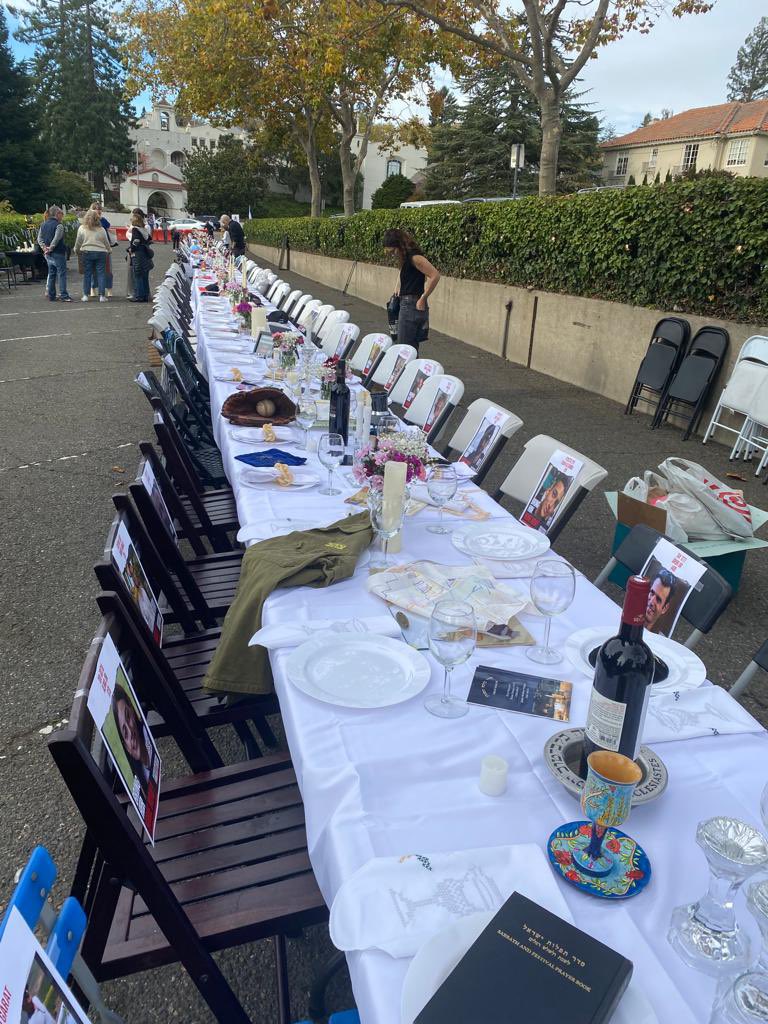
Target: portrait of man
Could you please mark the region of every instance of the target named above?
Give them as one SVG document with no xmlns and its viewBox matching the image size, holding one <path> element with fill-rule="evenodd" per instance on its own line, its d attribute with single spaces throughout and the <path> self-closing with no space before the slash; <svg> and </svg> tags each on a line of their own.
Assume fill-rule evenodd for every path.
<svg viewBox="0 0 768 1024">
<path fill-rule="evenodd" d="M 651 582 L 644 620 L 644 628 L 651 633 L 670 637 L 679 619 L 683 606 L 706 567 L 662 537 L 658 542 L 639 574 Z"/>
<path fill-rule="evenodd" d="M 540 481 L 537 489 L 527 506 L 520 520 L 525 524 L 544 533 L 549 531 L 560 510 L 573 478 L 568 476 L 550 464 L 549 468 Z"/>
<path fill-rule="evenodd" d="M 678 582 L 673 574 L 667 569 L 659 569 L 651 583 L 645 615 L 644 627 L 652 632 L 657 632 L 659 625 L 667 614 L 675 594 L 675 589 Z"/>
<path fill-rule="evenodd" d="M 480 469 L 488 455 L 492 445 L 499 432 L 499 427 L 490 424 L 479 429 L 458 461 L 466 464 L 472 469 L 476 471 Z"/>
</svg>

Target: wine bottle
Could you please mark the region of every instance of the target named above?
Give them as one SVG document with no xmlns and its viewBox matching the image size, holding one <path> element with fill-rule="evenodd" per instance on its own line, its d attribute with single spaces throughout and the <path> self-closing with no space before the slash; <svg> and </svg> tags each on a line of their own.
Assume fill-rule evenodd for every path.
<svg viewBox="0 0 768 1024">
<path fill-rule="evenodd" d="M 587 758 L 594 750 L 606 750 L 618 752 L 634 760 L 638 754 L 655 668 L 654 656 L 643 639 L 643 626 L 650 585 L 649 581 L 639 576 L 631 576 L 627 583 L 619 633 L 605 642 L 597 652 L 594 678 L 585 731 L 584 746 L 580 769 L 583 778 L 587 773 Z"/>
<path fill-rule="evenodd" d="M 346 361 L 340 358 L 336 367 L 336 378 L 331 388 L 329 412 L 329 432 L 341 434 L 346 447 L 348 441 L 350 406 L 350 390 L 346 382 Z M 345 457 L 344 464 L 348 464 Z"/>
</svg>

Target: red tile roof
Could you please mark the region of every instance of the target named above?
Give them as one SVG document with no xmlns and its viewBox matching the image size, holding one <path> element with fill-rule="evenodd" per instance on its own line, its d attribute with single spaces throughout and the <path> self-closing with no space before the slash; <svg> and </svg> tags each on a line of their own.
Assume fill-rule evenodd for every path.
<svg viewBox="0 0 768 1024">
<path fill-rule="evenodd" d="M 688 110 L 664 119 L 658 120 L 618 138 L 605 141 L 600 147 L 607 149 L 687 138 L 702 138 L 720 135 L 751 134 L 758 132 L 768 132 L 768 98 L 744 103 L 734 102 Z"/>
</svg>

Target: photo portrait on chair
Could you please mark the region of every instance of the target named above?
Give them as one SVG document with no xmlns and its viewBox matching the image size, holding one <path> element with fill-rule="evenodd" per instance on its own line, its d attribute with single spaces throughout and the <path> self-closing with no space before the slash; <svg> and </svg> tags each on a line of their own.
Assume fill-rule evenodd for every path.
<svg viewBox="0 0 768 1024">
<path fill-rule="evenodd" d="M 698 583 L 706 568 L 689 555 L 662 537 L 658 542 L 639 574 L 649 580 L 650 586 L 644 625 L 646 630 L 668 637 L 672 635 L 683 608 L 694 586 Z"/>
</svg>

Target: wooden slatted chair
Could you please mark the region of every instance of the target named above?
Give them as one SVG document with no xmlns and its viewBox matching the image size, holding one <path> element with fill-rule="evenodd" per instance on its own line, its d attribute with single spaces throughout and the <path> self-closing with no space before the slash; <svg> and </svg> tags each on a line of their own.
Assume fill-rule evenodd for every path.
<svg viewBox="0 0 768 1024">
<path fill-rule="evenodd" d="M 74 896 L 88 909 L 89 918 L 81 955 L 99 982 L 177 962 L 184 966 L 216 1020 L 230 1024 L 252 1024 L 211 953 L 269 937 L 275 945 L 279 1023 L 291 1024 L 285 935 L 327 920 L 327 911 L 313 874 L 307 850 L 303 805 L 289 756 L 279 754 L 225 767 L 197 767 L 202 757 L 183 750 L 194 773 L 162 781 L 154 847 L 148 844 L 115 781 L 113 769 L 96 732 L 87 704 L 101 646 L 110 624 L 106 620 L 89 649 L 67 726 L 50 737 L 49 748 L 88 831 L 75 878 Z M 171 710 L 168 724 L 175 739 L 193 739 L 188 724 Z M 141 670 L 138 665 L 132 679 L 141 699 Z"/>
</svg>

